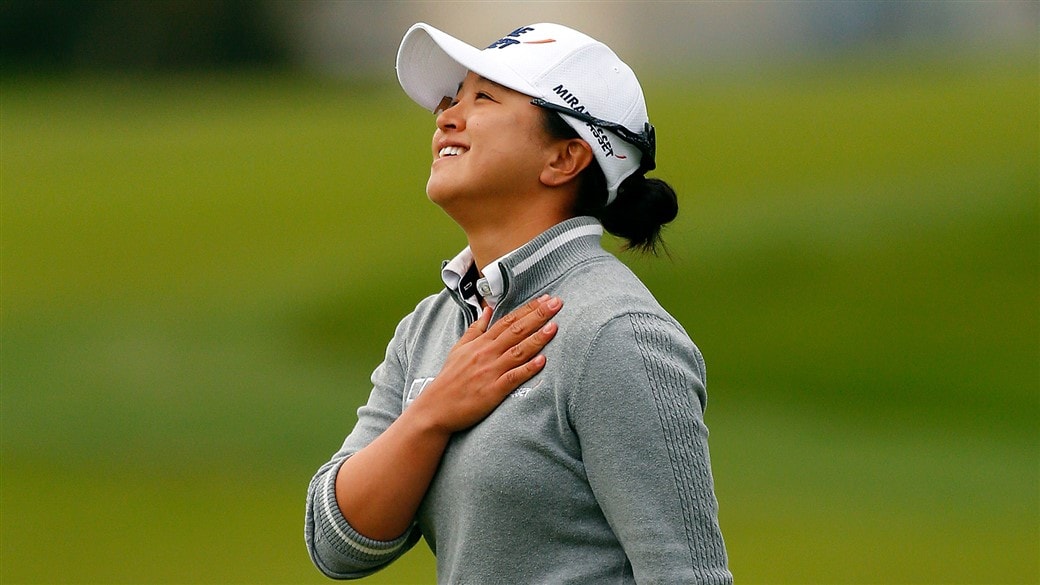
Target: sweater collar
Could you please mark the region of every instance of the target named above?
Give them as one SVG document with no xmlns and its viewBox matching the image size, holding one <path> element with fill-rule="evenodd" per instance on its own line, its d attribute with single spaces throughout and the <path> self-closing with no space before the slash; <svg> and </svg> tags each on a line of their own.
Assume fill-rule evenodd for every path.
<svg viewBox="0 0 1040 585">
<path fill-rule="evenodd" d="M 510 310 L 544 289 L 568 269 L 581 261 L 601 253 L 600 240 L 604 230 L 599 221 L 592 217 L 582 216 L 564 221 L 547 230 L 519 248 L 490 264 L 483 271 L 484 275 L 476 284 L 482 296 L 493 306 L 505 302 Z M 442 278 L 448 290 L 460 300 L 468 300 L 459 287 L 473 263 L 473 255 L 468 246 L 452 260 L 442 264 Z"/>
</svg>

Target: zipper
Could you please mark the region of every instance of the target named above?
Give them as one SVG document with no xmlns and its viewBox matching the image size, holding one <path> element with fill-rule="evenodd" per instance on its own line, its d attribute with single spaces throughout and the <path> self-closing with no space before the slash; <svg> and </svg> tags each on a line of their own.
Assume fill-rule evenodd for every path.
<svg viewBox="0 0 1040 585">
<path fill-rule="evenodd" d="M 455 291 L 449 290 L 449 295 L 462 310 L 466 321 L 465 325 L 467 327 L 473 324 L 479 316 L 475 307 L 474 307 L 458 296 Z"/>
<path fill-rule="evenodd" d="M 503 289 L 505 293 L 493 310 L 491 319 L 491 323 L 493 323 L 500 317 L 500 313 L 504 308 L 508 306 L 508 301 L 512 296 L 513 291 L 511 290 L 510 281 L 511 270 L 507 267 L 500 267 L 500 270 L 503 282 L 502 283 Z"/>
</svg>

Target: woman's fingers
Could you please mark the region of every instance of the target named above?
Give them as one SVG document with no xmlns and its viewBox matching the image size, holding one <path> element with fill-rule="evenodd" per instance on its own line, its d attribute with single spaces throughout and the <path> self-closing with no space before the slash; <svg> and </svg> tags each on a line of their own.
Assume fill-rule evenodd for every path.
<svg viewBox="0 0 1040 585">
<path fill-rule="evenodd" d="M 510 348 L 503 356 L 505 367 L 509 368 L 499 380 L 510 391 L 537 374 L 545 366 L 546 358 L 540 352 L 554 337 L 558 329 L 555 323 L 549 322 L 537 331 Z"/>
<path fill-rule="evenodd" d="M 487 335 L 496 341 L 499 348 L 504 352 L 510 348 L 519 344 L 549 322 L 551 318 L 557 314 L 562 307 L 562 300 L 557 297 L 551 297 L 544 295 L 507 314 L 487 330 Z"/>
<path fill-rule="evenodd" d="M 491 319 L 492 309 L 485 307 L 476 321 L 470 325 L 459 340 L 458 344 L 466 343 L 475 339 L 486 332 Z"/>
<path fill-rule="evenodd" d="M 525 362 L 519 366 L 508 371 L 500 378 L 503 386 L 510 392 L 518 387 L 532 378 L 543 369 L 546 363 L 546 359 L 544 355 L 538 354 L 528 361 Z"/>
<path fill-rule="evenodd" d="M 562 306 L 560 299 L 545 295 L 511 312 L 494 324 L 490 324 L 491 310 L 485 309 L 477 320 L 464 332 L 462 337 L 452 349 L 444 365 L 432 383 L 422 393 L 411 408 L 421 408 L 432 414 L 438 427 L 453 432 L 470 427 L 486 417 L 511 392 L 545 368 L 546 358 L 540 353 L 556 334 L 559 326 L 550 321 L 559 311 Z"/>
<path fill-rule="evenodd" d="M 507 367 L 514 367 L 536 357 L 543 348 L 550 342 L 557 332 L 557 325 L 553 322 L 548 322 L 543 325 L 537 330 L 507 349 L 502 355 Z"/>
</svg>

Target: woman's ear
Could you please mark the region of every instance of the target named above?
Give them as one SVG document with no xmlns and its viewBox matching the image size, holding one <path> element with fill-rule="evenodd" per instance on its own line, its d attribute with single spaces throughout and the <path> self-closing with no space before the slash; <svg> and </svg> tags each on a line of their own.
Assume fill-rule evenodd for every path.
<svg viewBox="0 0 1040 585">
<path fill-rule="evenodd" d="M 540 176 L 540 180 L 545 186 L 558 187 L 574 179 L 590 164 L 593 158 L 592 150 L 585 140 L 578 138 L 574 138 L 560 141 L 554 146 L 551 157 L 546 163 Z"/>
</svg>

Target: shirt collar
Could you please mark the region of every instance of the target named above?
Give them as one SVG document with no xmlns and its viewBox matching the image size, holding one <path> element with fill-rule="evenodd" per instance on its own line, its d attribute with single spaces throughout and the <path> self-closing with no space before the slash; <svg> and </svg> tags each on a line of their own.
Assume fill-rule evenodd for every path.
<svg viewBox="0 0 1040 585">
<path fill-rule="evenodd" d="M 554 277 L 589 253 L 596 251 L 603 252 L 598 243 L 604 231 L 601 224 L 595 218 L 582 216 L 564 221 L 549 229 L 527 243 L 492 262 L 481 270 L 482 276 L 476 280 L 476 289 L 480 297 L 459 289 L 466 286 L 466 275 L 475 263 L 471 249 L 467 247 L 452 259 L 443 265 L 441 275 L 445 286 L 479 311 L 481 297 L 493 309 L 507 297 L 520 296 L 517 303 L 526 301 L 528 297 L 548 285 Z"/>
<path fill-rule="evenodd" d="M 474 268 L 474 258 L 471 250 L 468 246 L 443 266 L 441 273 L 442 280 L 447 288 L 457 293 L 469 304 L 480 310 L 480 299 L 483 299 L 493 310 L 505 293 L 505 280 L 500 263 L 515 250 L 492 262 L 479 272 L 484 276 L 475 278 L 475 288 L 480 297 L 473 296 L 467 288 L 468 284 L 467 273 Z"/>
</svg>

